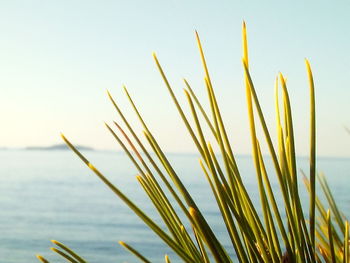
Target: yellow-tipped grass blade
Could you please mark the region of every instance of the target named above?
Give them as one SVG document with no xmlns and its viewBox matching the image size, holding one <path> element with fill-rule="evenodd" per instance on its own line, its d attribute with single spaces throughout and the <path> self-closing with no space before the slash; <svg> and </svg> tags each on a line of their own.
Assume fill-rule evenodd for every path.
<svg viewBox="0 0 350 263">
<path fill-rule="evenodd" d="M 49 261 L 40 255 L 36 255 L 37 258 L 40 262 L 45 263 L 51 263 Z"/>
<path fill-rule="evenodd" d="M 133 254 L 141 261 L 145 263 L 151 263 L 151 261 L 150 261 L 136 250 L 134 248 L 122 241 L 119 241 L 119 244 L 122 246 L 127 250 Z"/>
</svg>

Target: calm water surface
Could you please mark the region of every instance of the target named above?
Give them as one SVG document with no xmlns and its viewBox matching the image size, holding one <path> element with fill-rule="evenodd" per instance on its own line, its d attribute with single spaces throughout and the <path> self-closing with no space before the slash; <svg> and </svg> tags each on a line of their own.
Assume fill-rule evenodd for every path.
<svg viewBox="0 0 350 263">
<path fill-rule="evenodd" d="M 34 256 L 38 252 L 53 262 L 64 262 L 49 250 L 51 239 L 56 239 L 70 246 L 91 263 L 138 262 L 129 253 L 119 246 L 118 241 L 122 240 L 129 243 L 142 252 L 153 262 L 163 262 L 164 253 L 170 254 L 174 262 L 179 261 L 170 251 L 144 224 L 125 204 L 121 201 L 69 151 L 30 151 L 0 150 L 0 263 L 27 263 L 38 262 Z M 227 247 L 228 251 L 232 251 L 224 227 L 208 186 L 198 164 L 198 155 L 177 155 L 173 154 L 168 156 L 177 172 L 192 194 L 213 228 Z M 105 174 L 109 179 L 158 222 L 159 218 L 135 178 L 137 172 L 124 154 L 112 152 L 92 152 L 85 152 L 91 162 Z M 350 159 L 319 158 L 318 163 L 318 170 L 325 173 L 341 209 L 350 217 L 350 176 Z M 242 156 L 237 160 L 241 173 L 254 202 L 258 202 L 258 192 L 251 158 Z M 308 160 L 301 157 L 298 161 L 298 167 L 307 171 Z M 301 195 L 307 206 L 307 196 L 301 184 Z M 272 172 L 271 179 L 277 190 L 277 182 Z M 267 160 L 268 169 L 272 171 L 271 162 Z"/>
</svg>

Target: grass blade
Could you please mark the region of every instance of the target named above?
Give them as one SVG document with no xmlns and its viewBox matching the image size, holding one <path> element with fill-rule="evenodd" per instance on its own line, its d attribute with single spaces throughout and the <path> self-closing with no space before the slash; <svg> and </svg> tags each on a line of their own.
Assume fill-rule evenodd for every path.
<svg viewBox="0 0 350 263">
<path fill-rule="evenodd" d="M 43 263 L 51 263 L 49 261 L 40 255 L 36 255 L 37 259 Z"/>
<path fill-rule="evenodd" d="M 333 232 L 331 219 L 330 210 L 328 210 L 327 213 L 327 220 L 328 232 L 329 246 L 332 262 L 332 263 L 336 263 L 336 259 L 335 254 L 333 240 Z"/>
<path fill-rule="evenodd" d="M 68 255 L 62 251 L 53 247 L 51 248 L 50 249 L 58 254 L 67 260 L 72 263 L 77 263 L 80 262 L 76 260 L 72 257 Z"/>
<path fill-rule="evenodd" d="M 347 220 L 345 223 L 345 227 L 344 244 L 344 254 L 343 263 L 348 263 L 350 262 L 349 245 L 350 245 L 349 242 L 349 223 Z"/>
<path fill-rule="evenodd" d="M 139 252 L 129 245 L 122 241 L 119 241 L 119 244 L 125 248 L 127 250 L 133 254 L 143 262 L 146 263 L 151 263 L 151 261 L 150 261 L 141 254 Z"/>
<path fill-rule="evenodd" d="M 316 179 L 316 126 L 315 115 L 316 117 L 315 108 L 315 96 L 313 76 L 310 65 L 309 61 L 305 60 L 306 65 L 309 79 L 310 95 L 310 190 L 311 188 L 310 197 L 310 232 L 312 245 L 315 246 L 315 209 L 316 203 L 315 205 L 316 189 L 315 185 Z"/>
<path fill-rule="evenodd" d="M 51 242 L 64 250 L 75 259 L 80 263 L 87 263 L 87 261 L 82 258 L 76 253 L 71 249 L 63 244 L 55 240 L 51 240 Z"/>
</svg>

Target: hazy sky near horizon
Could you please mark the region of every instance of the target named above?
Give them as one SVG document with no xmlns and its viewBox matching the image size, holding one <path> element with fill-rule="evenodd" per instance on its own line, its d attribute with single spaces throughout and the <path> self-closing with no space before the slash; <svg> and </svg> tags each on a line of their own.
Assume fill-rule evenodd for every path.
<svg viewBox="0 0 350 263">
<path fill-rule="evenodd" d="M 287 77 L 294 117 L 297 153 L 303 155 L 308 155 L 309 125 L 309 92 L 304 60 L 305 56 L 310 60 L 315 76 L 317 116 L 317 150 L 319 155 L 332 156 L 350 156 L 350 136 L 343 127 L 350 126 L 350 90 L 348 78 L 350 63 L 350 17 L 350 3 L 346 1 L 130 1 L 38 1 L 12 1 L 0 2 L 0 146 L 16 147 L 62 143 L 58 133 L 63 132 L 75 143 L 87 145 L 102 149 L 120 149 L 102 123 L 119 119 L 106 95 L 108 88 L 132 122 L 137 121 L 121 89 L 122 85 L 126 85 L 154 134 L 168 152 L 193 152 L 195 148 L 185 130 L 152 58 L 152 52 L 155 51 L 179 99 L 188 109 L 184 95 L 182 78 L 186 77 L 201 99 L 206 99 L 202 70 L 193 30 L 198 30 L 205 50 L 209 68 L 232 144 L 236 153 L 245 154 L 251 152 L 241 58 L 241 34 L 242 20 L 247 21 L 251 71 L 271 133 L 275 138 L 274 91 L 274 80 L 279 70 Z M 141 126 L 135 125 L 136 131 L 141 134 Z"/>
</svg>

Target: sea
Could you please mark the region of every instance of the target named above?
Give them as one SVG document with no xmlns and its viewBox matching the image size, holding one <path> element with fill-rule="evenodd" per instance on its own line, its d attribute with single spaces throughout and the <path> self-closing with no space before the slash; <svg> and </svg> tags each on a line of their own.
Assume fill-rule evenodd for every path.
<svg viewBox="0 0 350 263">
<path fill-rule="evenodd" d="M 31 263 L 38 262 L 35 255 L 40 254 L 51 262 L 67 262 L 49 249 L 53 246 L 50 240 L 57 240 L 70 247 L 90 263 L 139 262 L 136 258 L 117 243 L 123 241 L 135 248 L 152 262 L 164 262 L 164 255 L 168 254 L 173 262 L 181 262 L 161 240 L 97 177 L 69 150 L 0 150 L 0 263 Z M 234 256 L 234 252 L 218 209 L 208 184 L 198 162 L 200 156 L 193 154 L 168 154 L 169 159 L 178 175 L 186 186 L 209 223 L 230 254 Z M 136 179 L 138 172 L 124 153 L 109 151 L 85 151 L 85 155 L 114 185 L 124 193 L 148 215 L 166 231 L 157 212 Z M 336 201 L 346 217 L 350 218 L 350 159 L 320 157 L 317 161 L 317 171 L 325 174 Z M 254 203 L 259 207 L 259 197 L 256 177 L 251 156 L 238 156 L 237 161 L 244 183 Z M 283 208 L 277 180 L 269 157 L 265 157 L 267 168 L 279 205 Z M 305 213 L 308 212 L 308 195 L 299 175 L 299 187 Z M 308 158 L 300 156 L 297 160 L 298 171 L 302 170 L 308 175 Z M 321 193 L 318 188 L 321 200 L 325 200 Z"/>
</svg>

